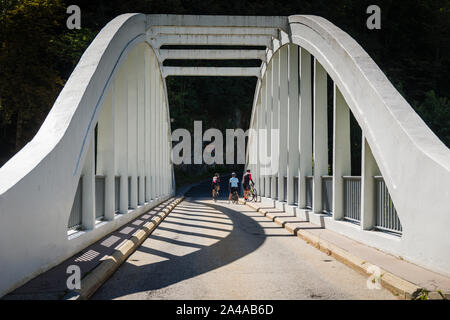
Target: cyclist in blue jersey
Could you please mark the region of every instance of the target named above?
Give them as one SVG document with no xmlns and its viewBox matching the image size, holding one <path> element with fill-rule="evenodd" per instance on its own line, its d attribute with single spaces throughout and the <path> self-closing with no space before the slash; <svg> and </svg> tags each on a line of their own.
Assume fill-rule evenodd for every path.
<svg viewBox="0 0 450 320">
<path fill-rule="evenodd" d="M 238 189 L 239 181 L 237 177 L 236 179 L 236 172 L 235 174 L 233 171 L 232 176 L 229 180 L 229 190 L 230 188 L 229 200 L 230 202 L 233 193 L 236 192 L 237 192 L 238 195 Z"/>
</svg>

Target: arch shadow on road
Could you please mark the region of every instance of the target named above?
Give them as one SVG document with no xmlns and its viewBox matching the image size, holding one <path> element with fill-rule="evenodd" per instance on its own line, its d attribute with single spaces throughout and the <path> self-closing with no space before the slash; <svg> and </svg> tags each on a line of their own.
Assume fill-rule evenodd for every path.
<svg viewBox="0 0 450 320">
<path fill-rule="evenodd" d="M 133 254 L 150 255 L 154 258 L 142 265 L 133 260 L 132 254 L 113 276 L 97 292 L 91 299 L 111 299 L 135 293 L 160 289 L 224 266 L 253 252 L 263 244 L 266 238 L 264 228 L 260 226 L 258 222 L 242 213 L 221 205 L 202 202 L 194 199 L 180 203 L 173 211 L 146 241 Z M 190 252 L 183 255 L 174 254 L 171 250 L 162 251 L 159 249 L 172 247 L 181 248 L 181 252 Z M 145 245 L 154 241 L 165 244 L 156 249 Z M 178 230 L 178 226 L 187 227 L 193 226 L 194 231 L 184 229 Z M 210 244 L 198 243 L 198 239 L 203 240 Z M 215 227 L 207 226 L 210 221 Z M 168 232 L 170 237 L 163 236 Z M 202 224 L 199 220 L 207 223 Z M 227 229 L 227 225 L 232 227 Z"/>
</svg>

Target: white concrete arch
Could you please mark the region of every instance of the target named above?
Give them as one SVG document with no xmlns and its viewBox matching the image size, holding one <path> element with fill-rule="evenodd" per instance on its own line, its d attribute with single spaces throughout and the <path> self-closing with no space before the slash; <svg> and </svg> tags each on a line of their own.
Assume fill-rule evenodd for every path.
<svg viewBox="0 0 450 320">
<path fill-rule="evenodd" d="M 36 275 L 66 259 L 174 194 L 173 171 L 170 160 L 171 141 L 167 92 L 161 66 L 153 50 L 146 40 L 147 18 L 142 14 L 125 14 L 114 19 L 104 27 L 84 53 L 35 137 L 0 169 L 0 268 L 3 274 L 0 278 L 0 295 L 9 291 Z M 77 216 L 81 229 L 68 230 L 68 221 L 72 218 L 75 206 L 79 206 Z M 95 170 L 95 152 L 97 148 L 97 170 Z M 104 198 L 99 196 L 98 189 L 103 189 Z M 97 125 L 97 146 L 95 146 L 95 129 Z M 116 186 L 117 177 L 121 182 Z"/>
<path fill-rule="evenodd" d="M 288 154 L 281 154 L 277 160 L 278 190 L 281 198 L 284 186 L 280 179 L 287 174 L 288 186 L 292 185 L 293 176 L 298 178 L 298 204 L 293 205 L 293 189 L 288 187 L 287 199 L 280 199 L 277 203 L 328 227 L 360 241 L 397 255 L 423 266 L 447 274 L 450 267 L 450 257 L 442 253 L 450 250 L 450 238 L 446 230 L 450 224 L 450 196 L 450 151 L 431 131 L 392 85 L 370 57 L 351 37 L 323 18 L 312 16 L 290 16 L 289 21 L 289 42 L 274 40 L 273 51 L 267 50 L 267 64 L 261 68 L 261 78 L 256 89 L 250 128 L 280 128 L 283 136 L 283 128 L 292 126 L 298 130 L 297 135 L 280 138 L 278 145 L 269 142 L 268 147 L 279 148 L 281 143 L 287 141 Z M 343 177 L 350 176 L 349 111 L 353 113 L 362 130 L 362 156 L 361 197 L 357 199 L 361 207 L 360 227 L 342 221 L 344 214 Z M 371 231 L 375 225 L 374 176 L 382 176 L 392 198 L 402 226 L 402 236 L 398 238 L 379 232 Z M 327 159 L 326 118 L 326 79 L 327 73 L 335 83 L 334 101 L 334 143 L 335 147 L 333 159 Z M 327 165 L 333 163 L 333 217 L 321 215 L 321 176 L 327 176 Z M 271 179 L 269 187 L 268 175 L 263 175 L 258 163 L 248 163 L 248 167 L 257 170 L 256 181 L 263 177 L 258 188 L 267 199 L 275 199 L 275 179 Z M 277 95 L 264 99 L 266 82 L 284 92 L 289 101 L 282 103 Z M 287 52 L 294 60 L 289 59 L 289 69 L 280 79 L 278 71 L 281 67 L 279 57 Z M 311 176 L 313 180 L 311 209 L 305 209 L 307 198 L 305 181 Z M 262 121 L 260 113 L 267 113 L 269 109 L 275 111 L 266 116 L 270 123 Z M 299 80 L 300 91 L 307 94 L 293 94 Z M 311 113 L 314 105 L 314 133 L 311 128 L 313 119 Z M 285 107 L 284 115 L 278 112 L 280 105 Z M 314 174 L 310 157 L 314 157 Z M 310 59 L 314 59 L 314 68 L 311 69 Z M 311 73 L 314 73 L 314 83 L 311 83 Z M 298 149 L 291 150 L 298 142 Z M 255 150 L 252 145 L 247 150 Z M 285 81 L 283 86 L 278 81 Z M 315 91 L 311 97 L 312 87 Z M 314 134 L 314 145 L 311 140 Z M 299 123 L 293 122 L 294 117 Z M 290 108 L 292 102 L 295 108 Z"/>
<path fill-rule="evenodd" d="M 114 19 L 103 28 L 83 55 L 36 136 L 16 155 L 0 169 L 0 270 L 0 296 L 74 254 L 173 194 L 175 186 L 171 162 L 170 117 L 165 77 L 170 75 L 219 76 L 257 76 L 251 123 L 251 129 L 279 129 L 279 135 L 262 137 L 255 130 L 250 132 L 247 165 L 252 169 L 264 201 L 273 201 L 279 195 L 287 196 L 278 205 L 355 239 L 445 274 L 450 270 L 450 256 L 441 253 L 450 252 L 450 236 L 446 230 L 450 223 L 450 152 L 426 126 L 362 48 L 344 32 L 324 19 L 311 16 L 267 17 L 124 14 Z M 394 203 L 403 228 L 401 237 L 371 230 L 376 224 L 374 212 L 374 183 L 382 175 Z M 363 161 L 359 195 L 345 201 L 344 180 L 357 181 L 349 176 L 349 110 L 353 113 L 362 130 Z M 163 67 L 164 59 L 197 59 L 235 59 L 262 58 L 262 68 L 217 68 Z M 333 159 L 328 159 L 326 133 L 326 74 L 334 80 L 334 112 Z M 159 49 L 162 44 L 264 46 L 266 50 L 233 50 L 221 53 L 216 49 Z M 359 226 L 345 222 L 345 203 L 359 206 Z M 68 221 L 74 211 L 74 204 L 78 204 L 83 230 L 68 232 Z M 97 221 L 97 180 L 103 181 L 103 221 Z M 260 151 L 276 160 L 275 170 L 266 167 Z M 321 194 L 323 186 L 332 186 L 332 203 L 323 203 L 331 194 Z M 327 177 L 329 163 L 333 163 L 333 177 Z M 381 200 L 390 203 L 386 190 Z M 95 169 L 95 150 L 97 150 L 97 173 Z M 97 124 L 97 149 L 94 141 Z M 332 215 L 321 214 L 326 208 Z"/>
</svg>

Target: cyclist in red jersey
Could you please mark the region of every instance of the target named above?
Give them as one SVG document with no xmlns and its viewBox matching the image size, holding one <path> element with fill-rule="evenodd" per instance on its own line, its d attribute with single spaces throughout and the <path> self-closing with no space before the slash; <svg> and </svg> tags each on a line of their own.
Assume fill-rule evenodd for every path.
<svg viewBox="0 0 450 320">
<path fill-rule="evenodd" d="M 213 178 L 212 181 L 212 196 L 214 200 L 215 193 L 219 191 L 220 187 L 219 182 L 220 184 L 220 175 L 217 173 L 216 173 Z"/>
<path fill-rule="evenodd" d="M 250 171 L 250 169 L 247 169 L 243 176 L 242 181 L 244 192 L 244 199 L 248 201 L 248 197 L 250 189 L 250 183 L 254 184 Z"/>
</svg>

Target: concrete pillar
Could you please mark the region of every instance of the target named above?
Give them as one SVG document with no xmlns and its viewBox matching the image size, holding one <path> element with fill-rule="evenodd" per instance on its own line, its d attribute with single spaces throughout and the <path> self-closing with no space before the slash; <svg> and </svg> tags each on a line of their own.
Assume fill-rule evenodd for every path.
<svg viewBox="0 0 450 320">
<path fill-rule="evenodd" d="M 156 165 L 157 157 L 157 148 L 156 150 L 157 139 L 156 135 L 157 133 L 156 128 L 157 119 L 156 121 L 157 109 L 157 64 L 155 55 L 152 53 L 151 57 L 152 62 L 151 75 L 151 103 L 151 142 L 150 146 L 151 150 L 151 185 L 152 199 L 157 199 L 156 184 L 156 174 L 157 170 Z"/>
<path fill-rule="evenodd" d="M 157 81 L 156 94 L 157 99 L 156 110 L 156 142 L 155 149 L 157 161 L 156 168 L 156 193 L 158 198 L 162 197 L 161 196 L 161 148 L 162 144 L 161 139 L 161 88 L 160 77 L 158 73 L 157 77 Z"/>
<path fill-rule="evenodd" d="M 259 184 L 260 178 L 260 171 L 259 173 L 260 165 L 260 146 L 259 139 L 260 141 L 259 132 L 259 125 L 260 127 L 259 117 L 261 106 L 261 92 L 260 92 L 256 106 L 255 115 L 254 113 L 255 120 L 253 128 L 254 129 L 253 133 L 253 160 L 254 162 L 252 170 L 252 176 L 255 183 L 255 186 L 258 191 L 261 192 L 260 183 Z"/>
<path fill-rule="evenodd" d="M 261 94 L 261 102 L 260 111 L 258 114 L 259 121 L 258 132 L 259 156 L 258 160 L 259 180 L 259 192 L 260 196 L 265 196 L 265 166 L 264 162 L 267 158 L 266 151 L 267 146 L 266 137 L 264 133 L 266 129 L 266 78 L 262 79 Z"/>
<path fill-rule="evenodd" d="M 123 214 L 128 213 L 128 109 L 128 99 L 127 76 L 128 78 L 127 69 L 127 61 L 124 61 L 116 77 L 114 85 L 114 91 L 115 119 L 115 141 L 116 147 L 115 147 L 117 158 L 117 174 L 120 178 L 120 187 L 119 212 Z"/>
<path fill-rule="evenodd" d="M 299 207 L 303 209 L 306 205 L 306 176 L 312 175 L 312 100 L 311 95 L 312 91 L 311 84 L 311 54 L 302 48 L 300 48 L 300 98 L 299 121 L 300 126 L 299 141 L 300 158 L 299 163 L 299 201 Z"/>
<path fill-rule="evenodd" d="M 150 202 L 151 198 L 151 158 L 151 62 L 150 49 L 145 45 L 145 54 L 144 61 L 145 67 L 144 78 L 145 86 L 144 84 L 145 94 L 145 139 L 144 143 L 145 149 L 145 186 L 146 184 L 145 193 L 145 202 Z"/>
<path fill-rule="evenodd" d="M 375 212 L 375 183 L 374 176 L 378 176 L 381 175 L 377 164 L 374 158 L 370 147 L 364 135 L 362 137 L 362 150 L 361 183 L 361 221 L 360 225 L 363 230 L 370 230 L 374 228 L 376 219 Z"/>
<path fill-rule="evenodd" d="M 162 86 L 162 102 L 163 100 L 162 107 L 162 119 L 163 129 L 162 133 L 163 151 L 163 168 L 162 172 L 163 182 L 163 194 L 166 195 L 168 194 L 167 174 L 168 162 L 168 156 L 167 158 L 168 150 L 168 137 L 167 133 L 168 127 L 168 122 L 166 111 L 166 105 L 165 100 L 164 89 Z"/>
<path fill-rule="evenodd" d="M 271 140 L 272 106 L 272 63 L 270 63 L 267 68 L 266 75 L 266 124 L 266 154 L 269 160 L 270 158 L 270 163 L 265 166 L 265 197 L 271 198 L 270 187 L 270 182 L 269 175 L 272 174 L 270 169 L 272 163 L 271 154 L 272 156 L 271 149 Z"/>
<path fill-rule="evenodd" d="M 313 212 L 318 213 L 322 213 L 322 176 L 328 174 L 328 136 L 327 113 L 327 73 L 320 63 L 315 58 L 314 63 L 314 105 L 313 144 L 314 174 L 312 208 Z"/>
<path fill-rule="evenodd" d="M 298 85 L 299 75 L 299 47 L 295 45 L 289 45 L 289 53 L 288 57 L 289 61 L 288 84 L 288 134 L 287 136 L 288 142 L 287 146 L 288 150 L 288 166 L 287 170 L 288 180 L 287 185 L 288 183 L 287 203 L 291 205 L 294 203 L 294 177 L 298 175 L 299 165 L 299 89 Z"/>
<path fill-rule="evenodd" d="M 89 136 L 89 145 L 82 172 L 83 177 L 82 180 L 82 229 L 87 230 L 94 229 L 95 225 L 95 158 L 95 139 L 93 129 Z"/>
<path fill-rule="evenodd" d="M 105 176 L 105 211 L 104 220 L 113 220 L 115 213 L 115 146 L 114 137 L 115 139 L 115 117 L 113 96 L 114 94 L 114 87 L 113 84 L 106 98 L 104 105 L 99 117 L 98 123 L 97 146 L 97 173 Z"/>
<path fill-rule="evenodd" d="M 138 117 L 137 111 L 138 111 L 137 105 L 138 101 L 137 72 L 138 67 L 137 64 L 137 51 L 136 48 L 130 52 L 128 60 L 128 137 L 128 171 L 131 178 L 130 202 L 129 207 L 131 209 L 137 208 L 138 203 L 137 180 L 137 169 L 138 157 L 137 153 Z"/>
<path fill-rule="evenodd" d="M 137 144 L 138 168 L 137 172 L 139 177 L 139 183 L 137 204 L 142 206 L 145 202 L 145 124 L 146 126 L 145 119 L 145 50 L 146 44 L 140 44 L 137 48 L 137 94 L 138 92 L 137 101 Z"/>
<path fill-rule="evenodd" d="M 271 124 L 272 131 L 271 138 L 271 174 L 272 178 L 271 183 L 271 199 L 278 199 L 276 191 L 277 187 L 278 167 L 280 154 L 279 141 L 279 125 L 278 121 L 279 113 L 279 85 L 280 57 L 279 52 L 274 54 L 272 61 L 272 82 L 271 89 L 272 101 Z"/>
<path fill-rule="evenodd" d="M 344 218 L 344 208 L 343 175 L 351 175 L 350 137 L 350 119 L 349 108 L 341 93 L 335 83 L 334 88 L 334 117 L 333 140 L 333 211 L 333 216 L 336 221 Z"/>
<path fill-rule="evenodd" d="M 284 180 L 287 175 L 287 140 L 288 118 L 288 46 L 283 46 L 279 51 L 279 62 L 280 66 L 279 79 L 279 108 L 278 127 L 280 131 L 279 136 L 279 155 L 278 178 L 278 201 L 287 201 L 284 197 L 285 190 L 284 189 Z"/>
</svg>

